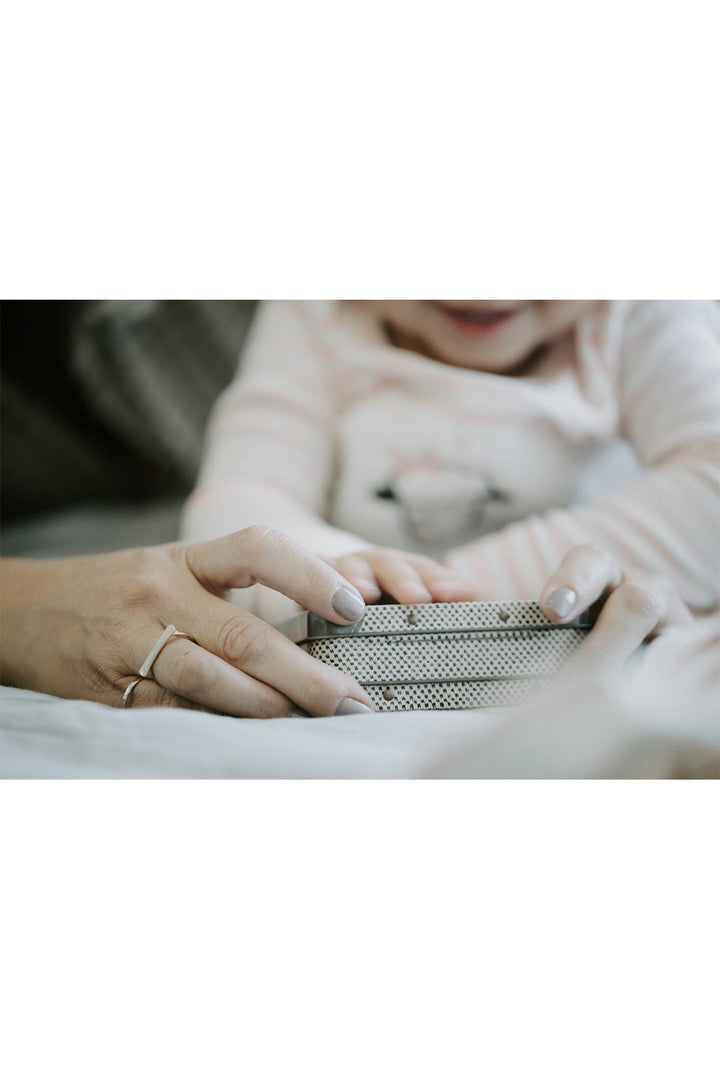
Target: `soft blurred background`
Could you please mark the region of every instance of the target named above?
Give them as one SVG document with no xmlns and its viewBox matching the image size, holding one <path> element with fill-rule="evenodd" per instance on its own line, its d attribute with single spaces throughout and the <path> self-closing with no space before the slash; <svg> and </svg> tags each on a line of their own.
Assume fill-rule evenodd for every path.
<svg viewBox="0 0 720 1080">
<path fill-rule="evenodd" d="M 0 433 L 0 513 L 3 555 L 45 555 L 82 554 L 176 539 L 181 505 L 193 484 L 200 461 L 205 424 L 214 401 L 233 376 L 256 302 L 241 300 L 109 300 L 101 301 L 4 301 L 1 306 Z"/>
</svg>

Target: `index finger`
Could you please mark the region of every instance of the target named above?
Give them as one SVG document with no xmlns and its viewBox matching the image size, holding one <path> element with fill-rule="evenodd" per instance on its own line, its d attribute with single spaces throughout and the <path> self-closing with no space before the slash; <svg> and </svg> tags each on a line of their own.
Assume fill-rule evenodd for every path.
<svg viewBox="0 0 720 1080">
<path fill-rule="evenodd" d="M 219 539 L 190 545 L 183 549 L 187 565 L 201 585 L 213 592 L 224 589 L 249 587 L 257 583 L 270 587 L 294 600 L 304 608 L 337 623 L 353 623 L 365 614 L 365 603 L 359 591 L 326 562 L 276 530 L 261 526 L 252 526 Z"/>
<path fill-rule="evenodd" d="M 375 711 L 370 698 L 351 676 L 315 659 L 263 620 L 199 589 L 199 595 L 185 597 L 180 614 L 184 626 L 202 648 L 222 661 L 231 669 L 282 695 L 314 716 L 326 716 Z M 236 680 L 225 676 L 222 709 L 233 712 L 243 705 L 248 693 Z"/>
</svg>

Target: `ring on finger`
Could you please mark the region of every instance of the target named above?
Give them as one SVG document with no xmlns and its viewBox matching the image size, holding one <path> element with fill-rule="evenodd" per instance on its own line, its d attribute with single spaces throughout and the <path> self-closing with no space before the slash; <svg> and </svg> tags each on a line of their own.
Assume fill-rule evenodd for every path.
<svg viewBox="0 0 720 1080">
<path fill-rule="evenodd" d="M 122 707 L 126 708 L 130 707 L 130 700 L 132 693 L 137 685 L 141 682 L 144 681 L 143 678 L 135 678 L 126 688 L 122 697 Z"/>
<path fill-rule="evenodd" d="M 132 694 L 136 687 L 141 681 L 152 680 L 152 668 L 159 655 L 173 637 L 186 638 L 194 642 L 193 638 L 185 632 L 177 630 L 173 624 L 169 624 L 153 645 L 139 669 L 138 676 L 126 688 L 122 697 L 122 708 L 129 708 Z"/>
<path fill-rule="evenodd" d="M 177 630 L 173 624 L 169 624 L 153 645 L 139 669 L 138 673 L 142 679 L 151 676 L 153 665 L 164 648 L 173 637 L 183 637 L 193 641 L 195 640 L 190 635 L 182 631 Z"/>
</svg>

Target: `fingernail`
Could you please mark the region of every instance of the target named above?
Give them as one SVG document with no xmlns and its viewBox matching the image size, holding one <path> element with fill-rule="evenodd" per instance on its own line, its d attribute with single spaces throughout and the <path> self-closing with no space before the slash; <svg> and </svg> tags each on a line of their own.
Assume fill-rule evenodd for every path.
<svg viewBox="0 0 720 1080">
<path fill-rule="evenodd" d="M 577 595 L 574 590 L 563 587 L 559 587 L 552 591 L 547 598 L 546 603 L 549 608 L 560 618 L 566 617 L 574 607 L 577 602 Z"/>
<path fill-rule="evenodd" d="M 334 609 L 340 616 L 354 622 L 358 621 L 365 613 L 365 604 L 361 597 L 356 593 L 344 586 L 340 586 L 333 595 L 331 602 Z"/>
<path fill-rule="evenodd" d="M 372 713 L 374 710 L 362 703 L 349 697 L 341 698 L 335 711 L 335 715 L 344 715 L 360 713 Z"/>
</svg>

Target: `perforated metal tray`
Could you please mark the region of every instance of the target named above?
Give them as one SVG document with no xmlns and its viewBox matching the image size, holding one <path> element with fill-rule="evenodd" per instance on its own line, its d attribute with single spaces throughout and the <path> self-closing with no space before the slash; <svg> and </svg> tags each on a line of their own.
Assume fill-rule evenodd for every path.
<svg viewBox="0 0 720 1080">
<path fill-rule="evenodd" d="M 533 601 L 406 605 L 377 605 L 369 607 L 363 619 L 350 626 L 339 626 L 306 612 L 280 627 L 284 633 L 316 658 L 352 675 L 365 689 L 378 710 L 449 709 L 514 704 L 549 686 L 556 671 L 583 642 L 593 622 L 588 613 L 561 628 L 550 622 Z"/>
</svg>

